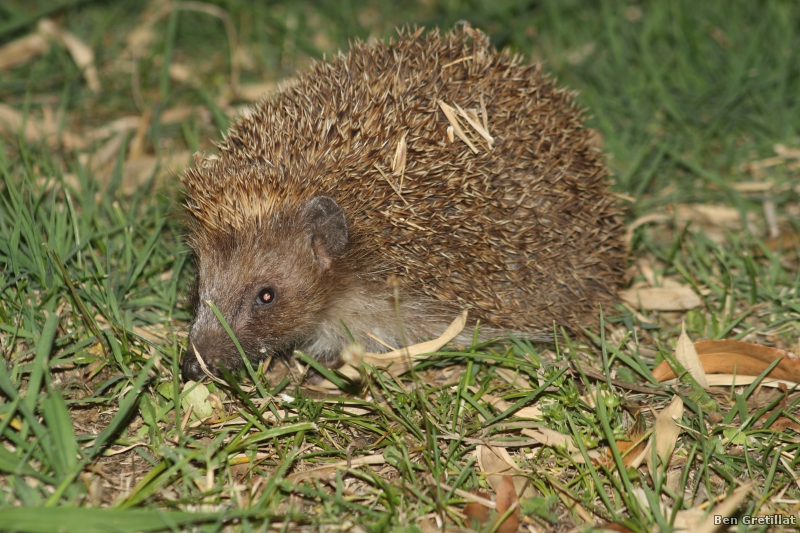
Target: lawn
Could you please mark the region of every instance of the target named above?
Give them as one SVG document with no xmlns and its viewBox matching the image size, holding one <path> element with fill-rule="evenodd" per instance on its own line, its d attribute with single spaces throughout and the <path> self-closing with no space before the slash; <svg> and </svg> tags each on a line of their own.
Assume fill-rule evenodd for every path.
<svg viewBox="0 0 800 533">
<path fill-rule="evenodd" d="M 584 531 L 606 528 L 616 531 L 796 531 L 800 515 L 800 361 L 800 236 L 800 5 L 789 1 L 463 1 L 453 0 L 304 2 L 52 1 L 5 0 L 0 12 L 0 532 L 257 531 Z M 459 350 L 447 346 L 418 360 L 408 373 L 362 368 L 366 379 L 356 387 L 336 372 L 317 368 L 331 383 L 328 389 L 300 384 L 303 372 L 317 364 L 300 355 L 291 371 L 254 370 L 234 382 L 184 386 L 179 370 L 192 313 L 186 300 L 195 271 L 185 242 L 178 176 L 197 150 L 211 153 L 235 117 L 267 94 L 279 90 L 312 62 L 347 49 L 352 39 L 388 40 L 402 24 L 448 29 L 461 20 L 486 31 L 497 48 L 509 47 L 544 67 L 575 93 L 606 156 L 630 242 L 628 286 L 583 337 L 566 334 L 551 346 L 509 337 Z M 681 377 L 669 382 L 660 365 L 673 367 Z M 691 368 L 695 350 L 709 374 Z"/>
</svg>

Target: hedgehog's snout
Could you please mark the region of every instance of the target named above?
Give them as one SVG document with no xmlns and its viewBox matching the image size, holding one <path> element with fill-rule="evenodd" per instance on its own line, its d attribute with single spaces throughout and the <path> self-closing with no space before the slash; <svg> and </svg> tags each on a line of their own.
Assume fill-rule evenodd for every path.
<svg viewBox="0 0 800 533">
<path fill-rule="evenodd" d="M 208 370 L 214 374 L 218 372 L 217 364 L 214 361 L 209 348 L 209 343 L 197 338 L 198 337 L 194 332 L 190 335 L 187 352 L 181 364 L 181 370 L 184 381 L 200 381 L 206 377 L 201 366 L 197 356 L 198 350 Z"/>
<path fill-rule="evenodd" d="M 187 351 L 181 364 L 182 375 L 185 381 L 198 381 L 206 377 L 198 359 L 198 353 L 208 370 L 213 374 L 219 376 L 221 367 L 234 368 L 239 358 L 238 354 L 233 343 L 225 332 L 209 331 L 199 327 L 195 324 L 190 332 Z"/>
<path fill-rule="evenodd" d="M 183 359 L 181 366 L 182 374 L 184 381 L 199 381 L 205 377 L 205 376 L 201 368 L 195 352 L 190 343 L 189 349 Z"/>
</svg>

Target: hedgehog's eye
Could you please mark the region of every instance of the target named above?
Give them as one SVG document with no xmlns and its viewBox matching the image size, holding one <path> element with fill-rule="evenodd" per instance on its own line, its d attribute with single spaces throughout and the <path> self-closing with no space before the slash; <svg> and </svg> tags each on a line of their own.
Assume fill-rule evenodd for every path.
<svg viewBox="0 0 800 533">
<path fill-rule="evenodd" d="M 276 298 L 276 294 L 275 290 L 271 287 L 265 287 L 259 291 L 256 301 L 256 305 L 269 305 L 273 303 Z"/>
</svg>

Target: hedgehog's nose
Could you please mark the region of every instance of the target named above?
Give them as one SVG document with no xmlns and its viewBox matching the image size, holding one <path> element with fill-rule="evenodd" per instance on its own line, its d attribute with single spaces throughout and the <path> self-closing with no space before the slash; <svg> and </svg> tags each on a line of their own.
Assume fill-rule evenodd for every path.
<svg viewBox="0 0 800 533">
<path fill-rule="evenodd" d="M 190 342 L 189 347 L 181 365 L 182 374 L 184 381 L 199 381 L 206 377 L 200 366 L 194 350 Z"/>
</svg>

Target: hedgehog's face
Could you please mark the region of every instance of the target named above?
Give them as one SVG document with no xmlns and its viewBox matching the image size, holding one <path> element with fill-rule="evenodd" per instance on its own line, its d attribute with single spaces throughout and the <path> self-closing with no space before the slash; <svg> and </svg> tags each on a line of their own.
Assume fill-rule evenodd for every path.
<svg viewBox="0 0 800 533">
<path fill-rule="evenodd" d="M 347 226 L 343 211 L 332 198 L 321 196 L 310 200 L 295 212 L 279 218 L 267 229 L 246 231 L 215 237 L 214 242 L 196 241 L 195 251 L 198 259 L 198 276 L 193 299 L 195 316 L 190 330 L 188 350 L 182 364 L 183 379 L 199 380 L 204 376 L 197 355 L 201 357 L 208 369 L 218 375 L 223 367 L 229 370 L 241 368 L 244 364 L 237 348 L 209 303 L 213 303 L 228 324 L 249 360 L 254 363 L 302 343 L 313 336 L 331 297 L 331 279 L 336 277 L 335 260 L 343 253 L 347 243 Z"/>
</svg>

